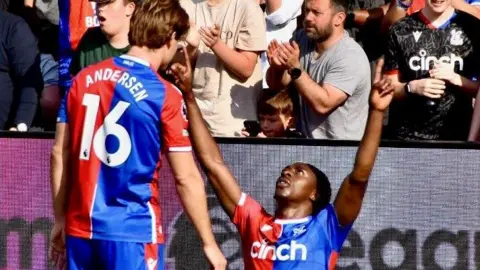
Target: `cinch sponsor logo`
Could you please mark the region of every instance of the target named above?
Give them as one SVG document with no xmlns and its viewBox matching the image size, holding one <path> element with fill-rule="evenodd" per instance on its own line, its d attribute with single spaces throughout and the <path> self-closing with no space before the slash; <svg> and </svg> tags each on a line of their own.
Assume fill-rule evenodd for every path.
<svg viewBox="0 0 480 270">
<path fill-rule="evenodd" d="M 414 56 L 409 59 L 409 66 L 411 70 L 417 71 L 421 70 L 428 71 L 436 63 L 434 62 L 439 62 L 451 64 L 455 66 L 458 63 L 460 70 L 463 70 L 463 59 L 460 57 L 452 53 L 448 55 L 438 58 L 434 56 L 428 56 L 426 51 L 423 49 L 419 51 L 419 56 Z"/>
<path fill-rule="evenodd" d="M 292 240 L 290 244 L 283 244 L 278 246 L 270 245 L 256 241 L 252 244 L 251 251 L 251 257 L 261 259 L 268 259 L 281 261 L 296 260 L 300 260 L 305 261 L 307 257 L 307 249 L 305 245 L 297 243 L 298 242 Z"/>
</svg>

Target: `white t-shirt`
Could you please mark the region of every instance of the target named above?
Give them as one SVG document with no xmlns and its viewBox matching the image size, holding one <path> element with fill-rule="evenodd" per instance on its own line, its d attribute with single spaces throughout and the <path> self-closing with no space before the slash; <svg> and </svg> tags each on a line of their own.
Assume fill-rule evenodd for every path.
<svg viewBox="0 0 480 270">
<path fill-rule="evenodd" d="M 301 13 L 301 8 L 304 1 L 302 0 L 282 0 L 282 6 L 274 12 L 269 14 L 265 14 L 266 24 L 266 37 L 267 45 L 274 39 L 281 43 L 284 42 L 288 42 L 292 37 L 292 33 L 296 30 L 297 26 L 297 18 Z M 261 55 L 262 64 L 263 80 L 263 88 L 268 88 L 266 81 L 266 73 L 269 67 L 268 61 L 266 57 L 266 52 Z"/>
</svg>

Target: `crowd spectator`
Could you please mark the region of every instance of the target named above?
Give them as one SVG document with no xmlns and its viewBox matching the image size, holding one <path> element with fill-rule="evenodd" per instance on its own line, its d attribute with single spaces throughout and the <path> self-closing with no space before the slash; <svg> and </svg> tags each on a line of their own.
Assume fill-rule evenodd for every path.
<svg viewBox="0 0 480 270">
<path fill-rule="evenodd" d="M 275 91 L 263 91 L 257 105 L 257 116 L 260 121 L 251 121 L 251 126 L 246 123 L 245 128 L 242 132 L 242 135 L 248 137 L 284 137 L 289 138 L 302 137 L 302 135 L 294 129 L 295 125 L 294 116 L 294 105 L 291 96 L 291 92 L 287 90 L 283 90 L 279 92 Z"/>
<path fill-rule="evenodd" d="M 40 126 L 43 126 L 44 130 L 49 131 L 54 131 L 56 123 L 56 116 L 61 100 L 59 87 L 58 64 L 55 60 L 52 55 L 46 54 L 40 54 L 40 66 L 43 78 L 44 83 L 44 87 L 41 93 L 39 102 L 41 110 L 40 112 L 41 114 L 40 120 L 41 122 Z"/>
<path fill-rule="evenodd" d="M 137 0 L 92 0 L 96 5 L 97 13 L 96 13 L 100 26 L 89 28 L 83 36 L 79 44 L 74 53 L 70 67 L 70 72 L 73 77 L 82 69 L 92 64 L 99 62 L 108 58 L 121 55 L 127 52 L 130 47 L 128 38 L 128 34 L 130 26 L 130 20 L 135 8 L 135 4 Z"/>
<path fill-rule="evenodd" d="M 46 20 L 50 22 L 50 23 L 54 25 L 58 25 L 59 23 L 59 14 L 58 1 L 48 0 L 24 0 L 24 5 L 27 7 L 35 8 L 37 14 L 40 19 Z"/>
<path fill-rule="evenodd" d="M 36 37 L 37 37 L 39 49 L 41 54 L 50 54 L 56 58 L 58 55 L 58 42 L 52 42 L 58 40 L 59 28 L 59 14 L 58 1 L 48 0 L 23 0 L 24 4 L 23 15 Z"/>
<path fill-rule="evenodd" d="M 381 23 L 385 15 L 390 8 L 390 4 L 385 0 L 366 0 L 362 1 L 356 0 L 348 0 L 348 11 L 345 23 L 345 28 L 353 39 L 359 43 L 366 53 L 371 63 L 371 70 L 373 71 L 379 58 L 382 54 L 382 47 L 384 44 L 381 40 L 385 29 L 381 29 Z"/>
<path fill-rule="evenodd" d="M 227 137 L 240 136 L 244 120 L 256 120 L 256 103 L 262 87 L 262 78 L 261 63 L 258 56 L 266 49 L 266 27 L 261 8 L 255 1 L 237 0 L 182 0 L 181 3 L 189 15 L 190 19 L 194 22 L 199 29 L 201 39 L 196 56 L 193 62 L 195 66 L 193 77 L 193 85 L 195 97 L 209 128 L 213 135 Z"/>
<path fill-rule="evenodd" d="M 274 39 L 280 42 L 286 42 L 290 40 L 294 31 L 297 29 L 297 17 L 299 17 L 302 12 L 302 6 L 305 0 L 264 0 L 265 8 L 266 30 L 266 41 L 268 45 Z M 263 83 L 263 88 L 269 88 L 265 78 L 269 65 L 265 51 L 261 56 L 262 63 Z"/>
<path fill-rule="evenodd" d="M 345 23 L 345 28 L 353 39 L 363 48 L 370 62 L 371 73 L 373 78 L 376 65 L 378 60 L 382 55 L 385 45 L 383 41 L 387 29 L 382 27 L 382 23 L 386 14 L 391 6 L 392 2 L 388 0 L 348 0 L 348 11 Z"/>
<path fill-rule="evenodd" d="M 267 73 L 267 81 L 271 89 L 282 89 L 291 84 L 300 95 L 300 106 L 297 121 L 300 131 L 309 138 L 359 140 L 363 134 L 368 114 L 368 99 L 371 82 L 370 68 L 367 56 L 363 50 L 349 35 L 344 29 L 344 23 L 346 18 L 347 2 L 343 0 L 332 0 L 328 1 L 314 0 L 307 0 L 305 9 L 304 28 L 296 33 L 292 43 L 277 44 L 274 40 L 270 45 L 268 51 L 271 65 Z"/>
<path fill-rule="evenodd" d="M 30 128 L 36 112 L 38 103 L 38 95 L 43 88 L 43 83 L 42 74 L 40 68 L 40 56 L 35 37 L 25 21 L 25 20 L 4 10 L 0 10 L 1 43 L 0 54 L 0 129 L 6 129 L 14 131 L 26 131 Z"/>
<path fill-rule="evenodd" d="M 396 0 L 392 1 L 389 9 L 382 23 L 382 29 L 388 29 L 396 22 L 405 16 L 409 16 L 415 13 L 420 11 L 424 7 L 427 0 Z M 480 20 L 480 0 L 451 0 L 451 5 L 456 9 L 470 14 Z"/>
<path fill-rule="evenodd" d="M 466 140 L 468 135 L 472 116 L 472 99 L 478 91 L 479 83 L 471 80 L 479 75 L 478 57 L 479 39 L 478 30 L 480 26 L 480 21 L 467 13 L 456 12 L 452 4 L 452 0 L 446 0 L 439 2 L 427 0 L 426 6 L 420 11 L 404 18 L 390 28 L 385 68 L 396 87 L 395 98 L 397 102 L 392 103 L 389 124 L 390 136 L 396 139 L 407 140 Z"/>
</svg>

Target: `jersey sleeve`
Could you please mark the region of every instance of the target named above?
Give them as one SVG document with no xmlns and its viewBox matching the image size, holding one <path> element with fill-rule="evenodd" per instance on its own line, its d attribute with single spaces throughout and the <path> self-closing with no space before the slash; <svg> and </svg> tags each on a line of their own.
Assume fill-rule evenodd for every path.
<svg viewBox="0 0 480 270">
<path fill-rule="evenodd" d="M 341 248 L 349 233 L 353 225 L 351 224 L 347 226 L 343 226 L 339 224 L 337 217 L 336 212 L 332 204 L 329 204 L 328 206 L 317 214 L 317 221 L 321 224 L 326 228 L 327 235 L 334 251 L 340 252 Z"/>
<path fill-rule="evenodd" d="M 253 218 L 259 217 L 263 211 L 262 206 L 255 200 L 243 192 L 240 199 L 235 208 L 234 214 L 232 220 L 241 235 L 244 235 L 249 232 L 249 224 Z"/>
<path fill-rule="evenodd" d="M 186 115 L 186 106 L 179 90 L 167 82 L 165 84 L 165 99 L 161 114 L 161 123 L 162 127 L 161 132 L 162 136 L 163 152 L 187 152 L 191 151 L 191 143 L 189 139 L 188 128 L 188 121 Z"/>
<path fill-rule="evenodd" d="M 68 111 L 68 98 L 70 97 L 70 93 L 75 91 L 78 86 L 78 84 L 77 79 L 74 79 L 70 88 L 65 92 L 64 96 L 61 101 L 58 111 L 57 116 L 57 123 L 67 123 L 69 122 Z"/>
<path fill-rule="evenodd" d="M 396 39 L 396 35 L 394 29 L 394 27 L 391 27 L 388 34 L 387 41 L 387 45 L 385 53 L 385 62 L 384 66 L 385 74 L 391 75 L 396 74 L 398 74 L 399 67 L 399 63 L 398 59 L 401 55 L 401 53 L 397 44 Z"/>
</svg>

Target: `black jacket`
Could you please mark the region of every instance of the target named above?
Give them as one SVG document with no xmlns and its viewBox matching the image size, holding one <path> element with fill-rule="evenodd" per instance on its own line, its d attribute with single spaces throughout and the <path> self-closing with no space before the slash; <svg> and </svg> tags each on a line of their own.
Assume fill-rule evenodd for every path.
<svg viewBox="0 0 480 270">
<path fill-rule="evenodd" d="M 22 18 L 5 11 L 0 11 L 0 27 L 1 35 L 0 58 L 0 129 L 7 129 L 20 123 L 25 123 L 29 128 L 35 115 L 38 103 L 38 96 L 43 89 L 43 80 L 40 65 L 40 57 L 37 45 L 36 39 L 29 28 L 27 24 Z"/>
</svg>

